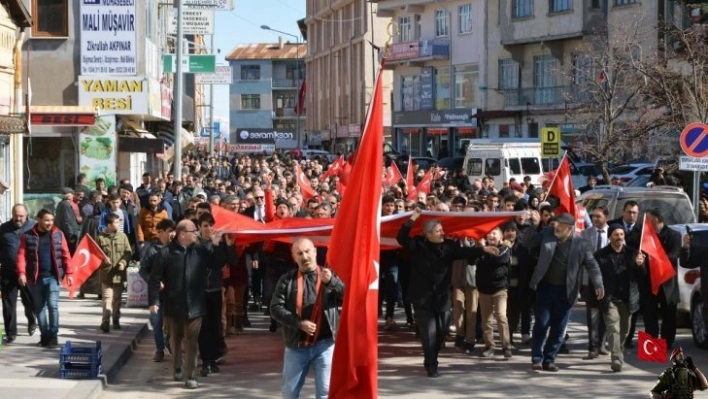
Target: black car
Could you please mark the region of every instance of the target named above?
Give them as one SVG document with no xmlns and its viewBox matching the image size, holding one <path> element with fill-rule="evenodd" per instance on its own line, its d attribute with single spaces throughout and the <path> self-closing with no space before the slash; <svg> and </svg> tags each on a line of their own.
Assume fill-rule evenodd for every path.
<svg viewBox="0 0 708 399">
<path fill-rule="evenodd" d="M 458 171 L 463 170 L 463 165 L 465 157 L 447 157 L 441 159 L 437 162 L 438 166 L 449 171 L 449 172 L 454 173 Z"/>
</svg>

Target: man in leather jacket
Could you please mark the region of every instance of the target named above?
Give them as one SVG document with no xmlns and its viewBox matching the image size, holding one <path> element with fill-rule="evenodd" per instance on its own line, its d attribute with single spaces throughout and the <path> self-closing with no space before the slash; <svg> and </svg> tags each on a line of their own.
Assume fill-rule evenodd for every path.
<svg viewBox="0 0 708 399">
<path fill-rule="evenodd" d="M 270 316 L 283 326 L 283 338 L 285 346 L 282 386 L 283 398 L 299 398 L 308 371 L 311 365 L 315 372 L 315 398 L 320 399 L 328 398 L 331 367 L 339 315 L 337 304 L 343 298 L 344 288 L 342 281 L 327 268 L 320 268 L 316 262 L 316 250 L 311 240 L 302 237 L 293 243 L 291 253 L 298 268 L 283 275 L 277 283 L 270 306 Z"/>
</svg>

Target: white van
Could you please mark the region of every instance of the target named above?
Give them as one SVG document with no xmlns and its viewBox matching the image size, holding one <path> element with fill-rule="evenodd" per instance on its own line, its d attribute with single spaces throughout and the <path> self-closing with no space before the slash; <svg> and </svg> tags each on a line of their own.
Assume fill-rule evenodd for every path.
<svg viewBox="0 0 708 399">
<path fill-rule="evenodd" d="M 501 189 L 504 182 L 508 182 L 511 177 L 515 178 L 517 182 L 523 182 L 524 176 L 530 176 L 533 184 L 538 185 L 544 172 L 544 166 L 549 164 L 549 158 L 541 158 L 541 145 L 539 139 L 482 139 L 470 140 L 466 153 L 463 167 L 472 183 L 476 179 L 481 179 L 486 176 L 492 178 L 497 189 Z"/>
</svg>

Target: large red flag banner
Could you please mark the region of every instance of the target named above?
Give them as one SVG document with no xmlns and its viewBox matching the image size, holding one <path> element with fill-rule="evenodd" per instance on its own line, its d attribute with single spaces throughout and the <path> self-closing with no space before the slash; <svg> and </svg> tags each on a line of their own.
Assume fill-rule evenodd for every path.
<svg viewBox="0 0 708 399">
<path fill-rule="evenodd" d="M 97 270 L 108 258 L 98 245 L 90 235 L 85 235 L 80 242 L 70 262 L 68 269 L 74 271 L 73 276 L 73 283 L 69 287 L 65 278 L 62 282 L 62 286 L 68 289 L 70 299 L 73 299 L 75 292 L 79 289 L 82 284 L 86 282 L 93 272 Z"/>
<path fill-rule="evenodd" d="M 556 172 L 552 182 L 549 188 L 549 194 L 556 196 L 559 200 L 559 204 L 555 211 L 558 214 L 565 212 L 569 213 L 575 217 L 577 214 L 577 210 L 574 191 L 569 163 L 567 154 L 565 154 Z"/>
<path fill-rule="evenodd" d="M 648 222 L 645 213 L 644 217 L 642 233 L 640 244 L 640 250 L 646 253 L 649 258 L 648 266 L 651 283 L 652 294 L 657 295 L 662 284 L 676 275 L 676 271 L 673 266 L 666 253 L 652 224 Z"/>
<path fill-rule="evenodd" d="M 334 250 L 328 252 L 328 263 L 345 284 L 345 292 L 342 311 L 333 358 L 329 395 L 332 399 L 368 399 L 377 397 L 378 351 L 378 296 L 380 199 L 382 189 L 383 143 L 382 68 L 379 68 L 360 145 L 347 182 L 347 190 L 358 195 L 343 197 L 331 234 L 330 245 Z"/>
</svg>

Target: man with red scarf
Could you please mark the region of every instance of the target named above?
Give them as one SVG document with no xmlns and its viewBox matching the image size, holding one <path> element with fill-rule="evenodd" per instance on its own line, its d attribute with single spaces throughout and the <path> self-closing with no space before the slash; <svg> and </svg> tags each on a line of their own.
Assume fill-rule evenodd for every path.
<svg viewBox="0 0 708 399">
<path fill-rule="evenodd" d="M 281 277 L 276 287 L 270 307 L 270 316 L 283 326 L 283 335 L 285 347 L 282 386 L 283 398 L 298 398 L 311 365 L 315 372 L 315 397 L 321 399 L 328 398 L 330 375 L 339 315 L 337 307 L 338 302 L 343 298 L 344 288 L 342 281 L 327 268 L 320 268 L 316 262 L 316 251 L 313 243 L 309 239 L 299 238 L 292 245 L 292 256 L 298 268 L 289 272 Z"/>
</svg>

